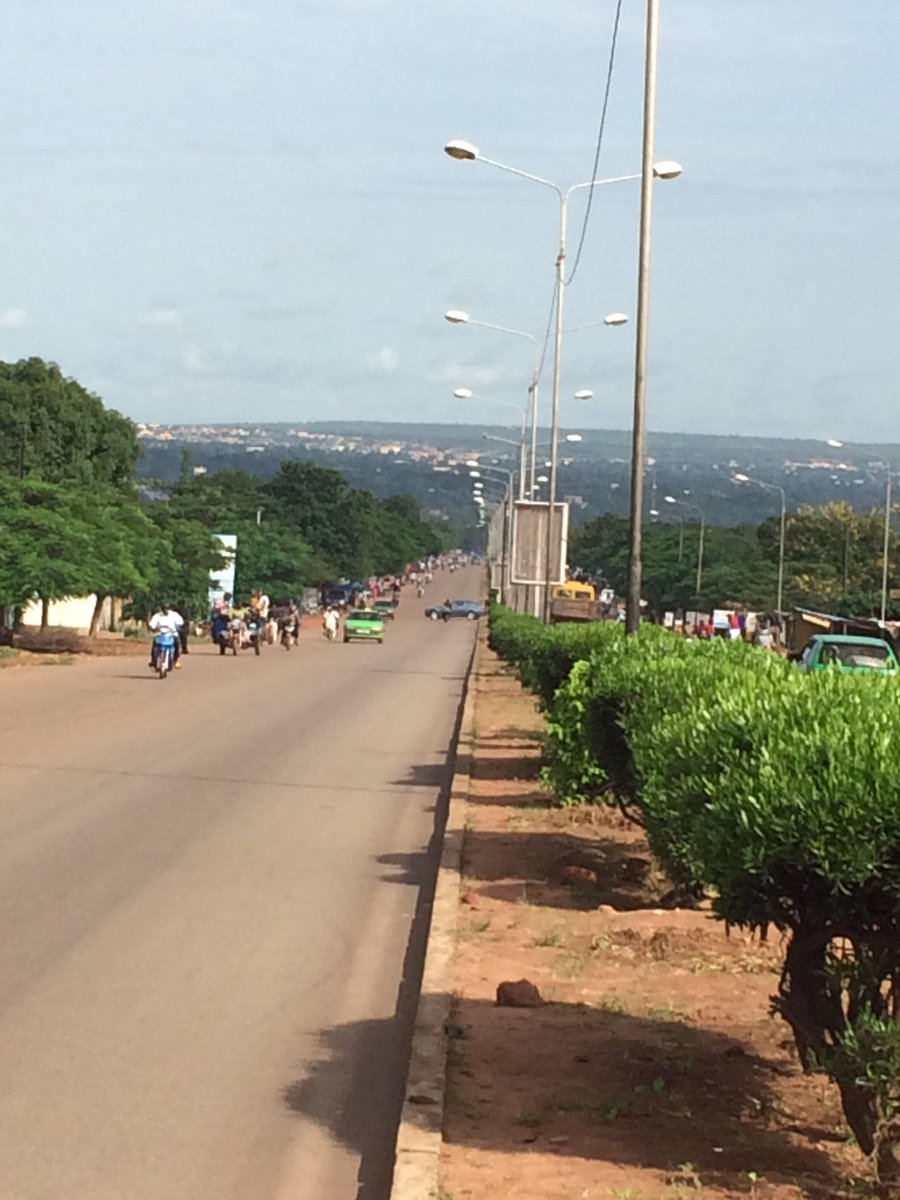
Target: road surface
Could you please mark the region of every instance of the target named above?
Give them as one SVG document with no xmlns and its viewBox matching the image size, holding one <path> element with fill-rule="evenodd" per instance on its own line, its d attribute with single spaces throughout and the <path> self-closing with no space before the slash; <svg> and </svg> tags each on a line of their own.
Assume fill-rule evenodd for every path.
<svg viewBox="0 0 900 1200">
<path fill-rule="evenodd" d="M 0 1198 L 21 1200 L 384 1200 L 387 1192 L 433 860 L 429 851 L 474 632 L 473 622 L 426 622 L 421 601 L 407 591 L 383 644 L 329 644 L 314 630 L 290 654 L 278 647 L 221 659 L 203 644 L 169 680 L 158 681 L 139 657 L 6 669 L 0 679 Z M 478 572 L 438 573 L 427 602 L 478 594 Z"/>
</svg>

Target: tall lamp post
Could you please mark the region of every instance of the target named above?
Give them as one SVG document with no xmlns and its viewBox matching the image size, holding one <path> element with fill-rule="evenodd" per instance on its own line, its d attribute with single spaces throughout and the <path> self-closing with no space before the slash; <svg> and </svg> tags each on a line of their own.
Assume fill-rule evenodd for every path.
<svg viewBox="0 0 900 1200">
<path fill-rule="evenodd" d="M 778 492 L 780 496 L 780 516 L 779 549 L 776 610 L 780 617 L 782 613 L 783 601 L 783 588 L 786 534 L 786 496 L 785 489 L 781 486 L 754 478 L 742 473 L 736 473 L 732 478 L 734 482 L 742 484 L 747 483 L 755 484 L 760 487 Z"/>
<path fill-rule="evenodd" d="M 518 177 L 552 189 L 559 199 L 559 244 L 555 267 L 556 275 L 555 323 L 551 423 L 551 460 L 547 516 L 547 530 L 545 560 L 544 620 L 549 623 L 552 583 L 554 575 L 552 561 L 554 516 L 557 488 L 558 446 L 564 302 L 566 281 L 565 275 L 569 200 L 575 191 L 643 178 L 644 173 L 619 176 L 579 183 L 565 189 L 552 181 L 484 157 L 473 143 L 463 140 L 452 140 L 445 145 L 445 152 L 452 158 L 462 161 L 478 161 Z M 682 172 L 681 165 L 673 162 L 661 162 L 651 166 L 653 178 L 676 179 Z M 659 0 L 648 0 L 652 5 Z"/>
<path fill-rule="evenodd" d="M 705 514 L 703 509 L 697 505 L 667 494 L 664 498 L 666 503 L 673 505 L 679 505 L 696 511 L 700 516 L 699 542 L 696 578 L 696 593 L 699 602 L 702 583 L 702 578 L 705 531 Z"/>
</svg>

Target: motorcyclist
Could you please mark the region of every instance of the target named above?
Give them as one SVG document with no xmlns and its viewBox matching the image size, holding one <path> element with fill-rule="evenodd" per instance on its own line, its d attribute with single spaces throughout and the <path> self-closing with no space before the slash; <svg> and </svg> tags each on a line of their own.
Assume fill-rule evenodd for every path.
<svg viewBox="0 0 900 1200">
<path fill-rule="evenodd" d="M 254 633 L 257 638 L 262 639 L 263 631 L 263 621 L 259 610 L 255 605 L 251 605 L 250 609 L 245 619 L 245 631 L 246 645 L 251 645 L 251 634 Z"/>
<path fill-rule="evenodd" d="M 163 602 L 159 610 L 150 618 L 149 627 L 154 634 L 170 634 L 174 637 L 173 658 L 173 664 L 175 668 L 181 668 L 179 631 L 183 623 L 183 619 L 167 602 Z M 157 648 L 156 638 L 154 637 L 151 647 L 149 666 L 156 670 Z"/>
</svg>

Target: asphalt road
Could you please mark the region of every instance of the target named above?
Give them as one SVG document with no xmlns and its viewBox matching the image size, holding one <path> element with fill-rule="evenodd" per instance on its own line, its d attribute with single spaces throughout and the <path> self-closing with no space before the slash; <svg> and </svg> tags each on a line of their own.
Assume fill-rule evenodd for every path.
<svg viewBox="0 0 900 1200">
<path fill-rule="evenodd" d="M 383 645 L 328 643 L 314 630 L 289 654 L 278 647 L 221 659 L 203 644 L 169 680 L 157 681 L 142 658 L 84 660 L 73 666 L 0 670 L 0 1192 L 3 1200 L 381 1200 L 386 1197 L 433 863 L 429 848 L 448 775 L 446 763 L 473 643 L 473 622 L 426 622 L 421 601 L 407 591 Z M 478 572 L 439 573 L 427 601 L 478 594 Z"/>
</svg>

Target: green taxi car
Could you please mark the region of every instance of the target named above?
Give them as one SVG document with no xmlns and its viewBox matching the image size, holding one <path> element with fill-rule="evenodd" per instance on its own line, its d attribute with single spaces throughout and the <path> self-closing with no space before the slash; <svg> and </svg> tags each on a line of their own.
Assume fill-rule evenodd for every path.
<svg viewBox="0 0 900 1200">
<path fill-rule="evenodd" d="M 395 616 L 395 610 L 396 606 L 393 600 L 389 598 L 380 598 L 373 601 L 372 609 L 384 618 L 382 619 L 393 620 Z"/>
<path fill-rule="evenodd" d="M 818 671 L 832 668 L 844 673 L 865 673 L 896 674 L 900 668 L 892 647 L 884 639 L 863 636 L 824 634 L 814 636 L 805 646 L 798 659 L 798 666 L 805 671 Z"/>
<path fill-rule="evenodd" d="M 355 640 L 375 641 L 381 644 L 384 636 L 384 620 L 381 614 L 370 608 L 350 611 L 345 617 L 343 639 L 345 643 Z"/>
</svg>

